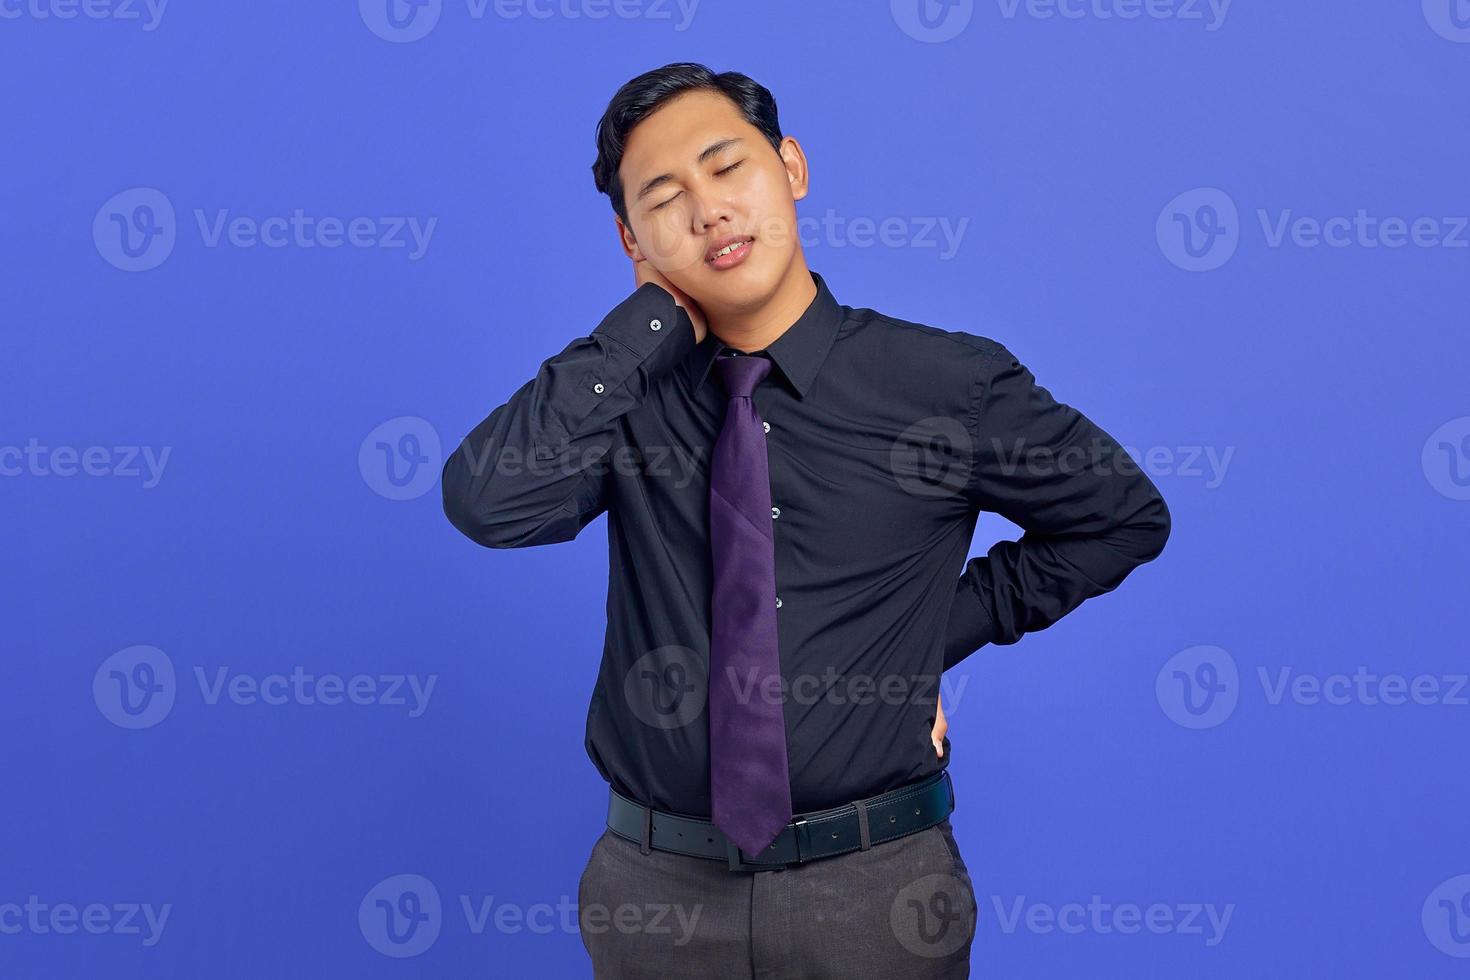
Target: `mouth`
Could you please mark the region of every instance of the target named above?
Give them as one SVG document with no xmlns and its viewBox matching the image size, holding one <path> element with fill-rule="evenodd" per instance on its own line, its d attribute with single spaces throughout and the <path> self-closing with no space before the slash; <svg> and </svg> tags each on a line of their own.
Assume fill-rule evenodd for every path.
<svg viewBox="0 0 1470 980">
<path fill-rule="evenodd" d="M 717 269 L 729 268 L 743 261 L 749 253 L 754 241 L 753 236 L 731 236 L 718 240 L 705 255 L 706 263 Z"/>
</svg>

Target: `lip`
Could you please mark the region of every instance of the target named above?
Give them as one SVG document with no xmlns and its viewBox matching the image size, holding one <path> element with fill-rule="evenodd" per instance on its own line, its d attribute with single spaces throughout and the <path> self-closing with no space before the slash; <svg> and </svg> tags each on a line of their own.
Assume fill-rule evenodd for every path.
<svg viewBox="0 0 1470 980">
<path fill-rule="evenodd" d="M 754 243 L 754 236 L 732 235 L 716 241 L 706 253 L 706 263 L 711 267 L 718 270 L 728 269 L 740 264 L 747 258 Z M 746 243 L 731 252 L 718 258 L 710 258 L 713 254 L 730 245 L 739 243 Z"/>
</svg>

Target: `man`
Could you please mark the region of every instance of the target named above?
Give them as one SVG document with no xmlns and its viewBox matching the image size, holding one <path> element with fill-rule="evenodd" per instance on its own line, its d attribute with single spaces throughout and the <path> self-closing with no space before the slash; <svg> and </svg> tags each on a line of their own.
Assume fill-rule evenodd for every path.
<svg viewBox="0 0 1470 980">
<path fill-rule="evenodd" d="M 986 643 L 1007 644 L 1051 624 L 1161 552 L 1171 526 L 1163 497 L 1103 430 L 1049 394 L 1000 342 L 840 305 L 822 276 L 809 270 L 798 240 L 795 202 L 808 194 L 809 167 L 799 142 L 781 133 L 772 94 L 746 76 L 679 62 L 633 78 L 613 98 L 597 129 L 596 187 L 610 197 L 621 245 L 633 264 L 636 289 L 477 425 L 443 467 L 444 509 L 456 528 L 484 546 L 509 549 L 567 541 L 606 511 L 610 566 L 607 637 L 587 723 L 586 751 L 610 786 L 608 828 L 594 846 L 578 887 L 582 935 L 598 978 L 967 978 L 976 898 L 948 819 L 954 804 L 937 682 L 941 673 Z M 965 564 L 979 511 L 999 512 L 1026 532 Z M 668 913 L 630 928 L 614 914 L 629 907 Z"/>
</svg>

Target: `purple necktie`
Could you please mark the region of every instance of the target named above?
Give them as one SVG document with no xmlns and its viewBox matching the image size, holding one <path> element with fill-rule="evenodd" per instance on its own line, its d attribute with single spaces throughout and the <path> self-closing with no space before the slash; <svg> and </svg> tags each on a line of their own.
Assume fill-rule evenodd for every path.
<svg viewBox="0 0 1470 980">
<path fill-rule="evenodd" d="M 750 395 L 772 368 L 772 361 L 762 356 L 721 355 L 715 363 L 729 398 L 723 423 L 711 460 L 710 531 L 713 576 L 709 697 L 712 822 L 751 858 L 768 847 L 793 816 L 781 689 L 775 682 L 780 675 L 776 613 L 774 536 L 766 438 L 761 418 Z"/>
</svg>

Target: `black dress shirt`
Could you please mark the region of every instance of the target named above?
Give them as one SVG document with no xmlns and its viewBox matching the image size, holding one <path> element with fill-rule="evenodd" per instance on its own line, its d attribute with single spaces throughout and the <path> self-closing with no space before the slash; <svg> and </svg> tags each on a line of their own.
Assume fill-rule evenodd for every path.
<svg viewBox="0 0 1470 980">
<path fill-rule="evenodd" d="M 939 674 L 985 644 L 1008 644 L 1050 625 L 1088 598 L 1114 589 L 1134 567 L 1159 555 L 1170 529 L 1169 512 L 1158 490 L 1109 435 L 1074 408 L 1055 400 L 999 341 L 838 304 L 820 274 L 812 273 L 818 295 L 797 321 L 763 351 L 776 365 L 752 396 L 768 433 L 782 688 L 753 694 L 783 700 L 795 812 L 838 806 L 919 779 L 949 765 L 951 748 L 938 758 L 930 739 Z M 468 435 L 443 466 L 442 485 L 446 516 L 468 538 L 495 549 L 568 542 L 599 514 L 607 512 L 609 575 L 605 643 L 586 727 L 586 750 L 602 776 L 623 794 L 661 809 L 709 818 L 707 691 L 711 596 L 707 469 L 728 400 L 711 361 L 727 347 L 711 332 L 697 345 L 689 317 L 660 286 L 647 282 L 626 297 L 588 334 L 577 336 Z M 998 512 L 1025 532 L 965 563 L 979 513 Z"/>
</svg>

